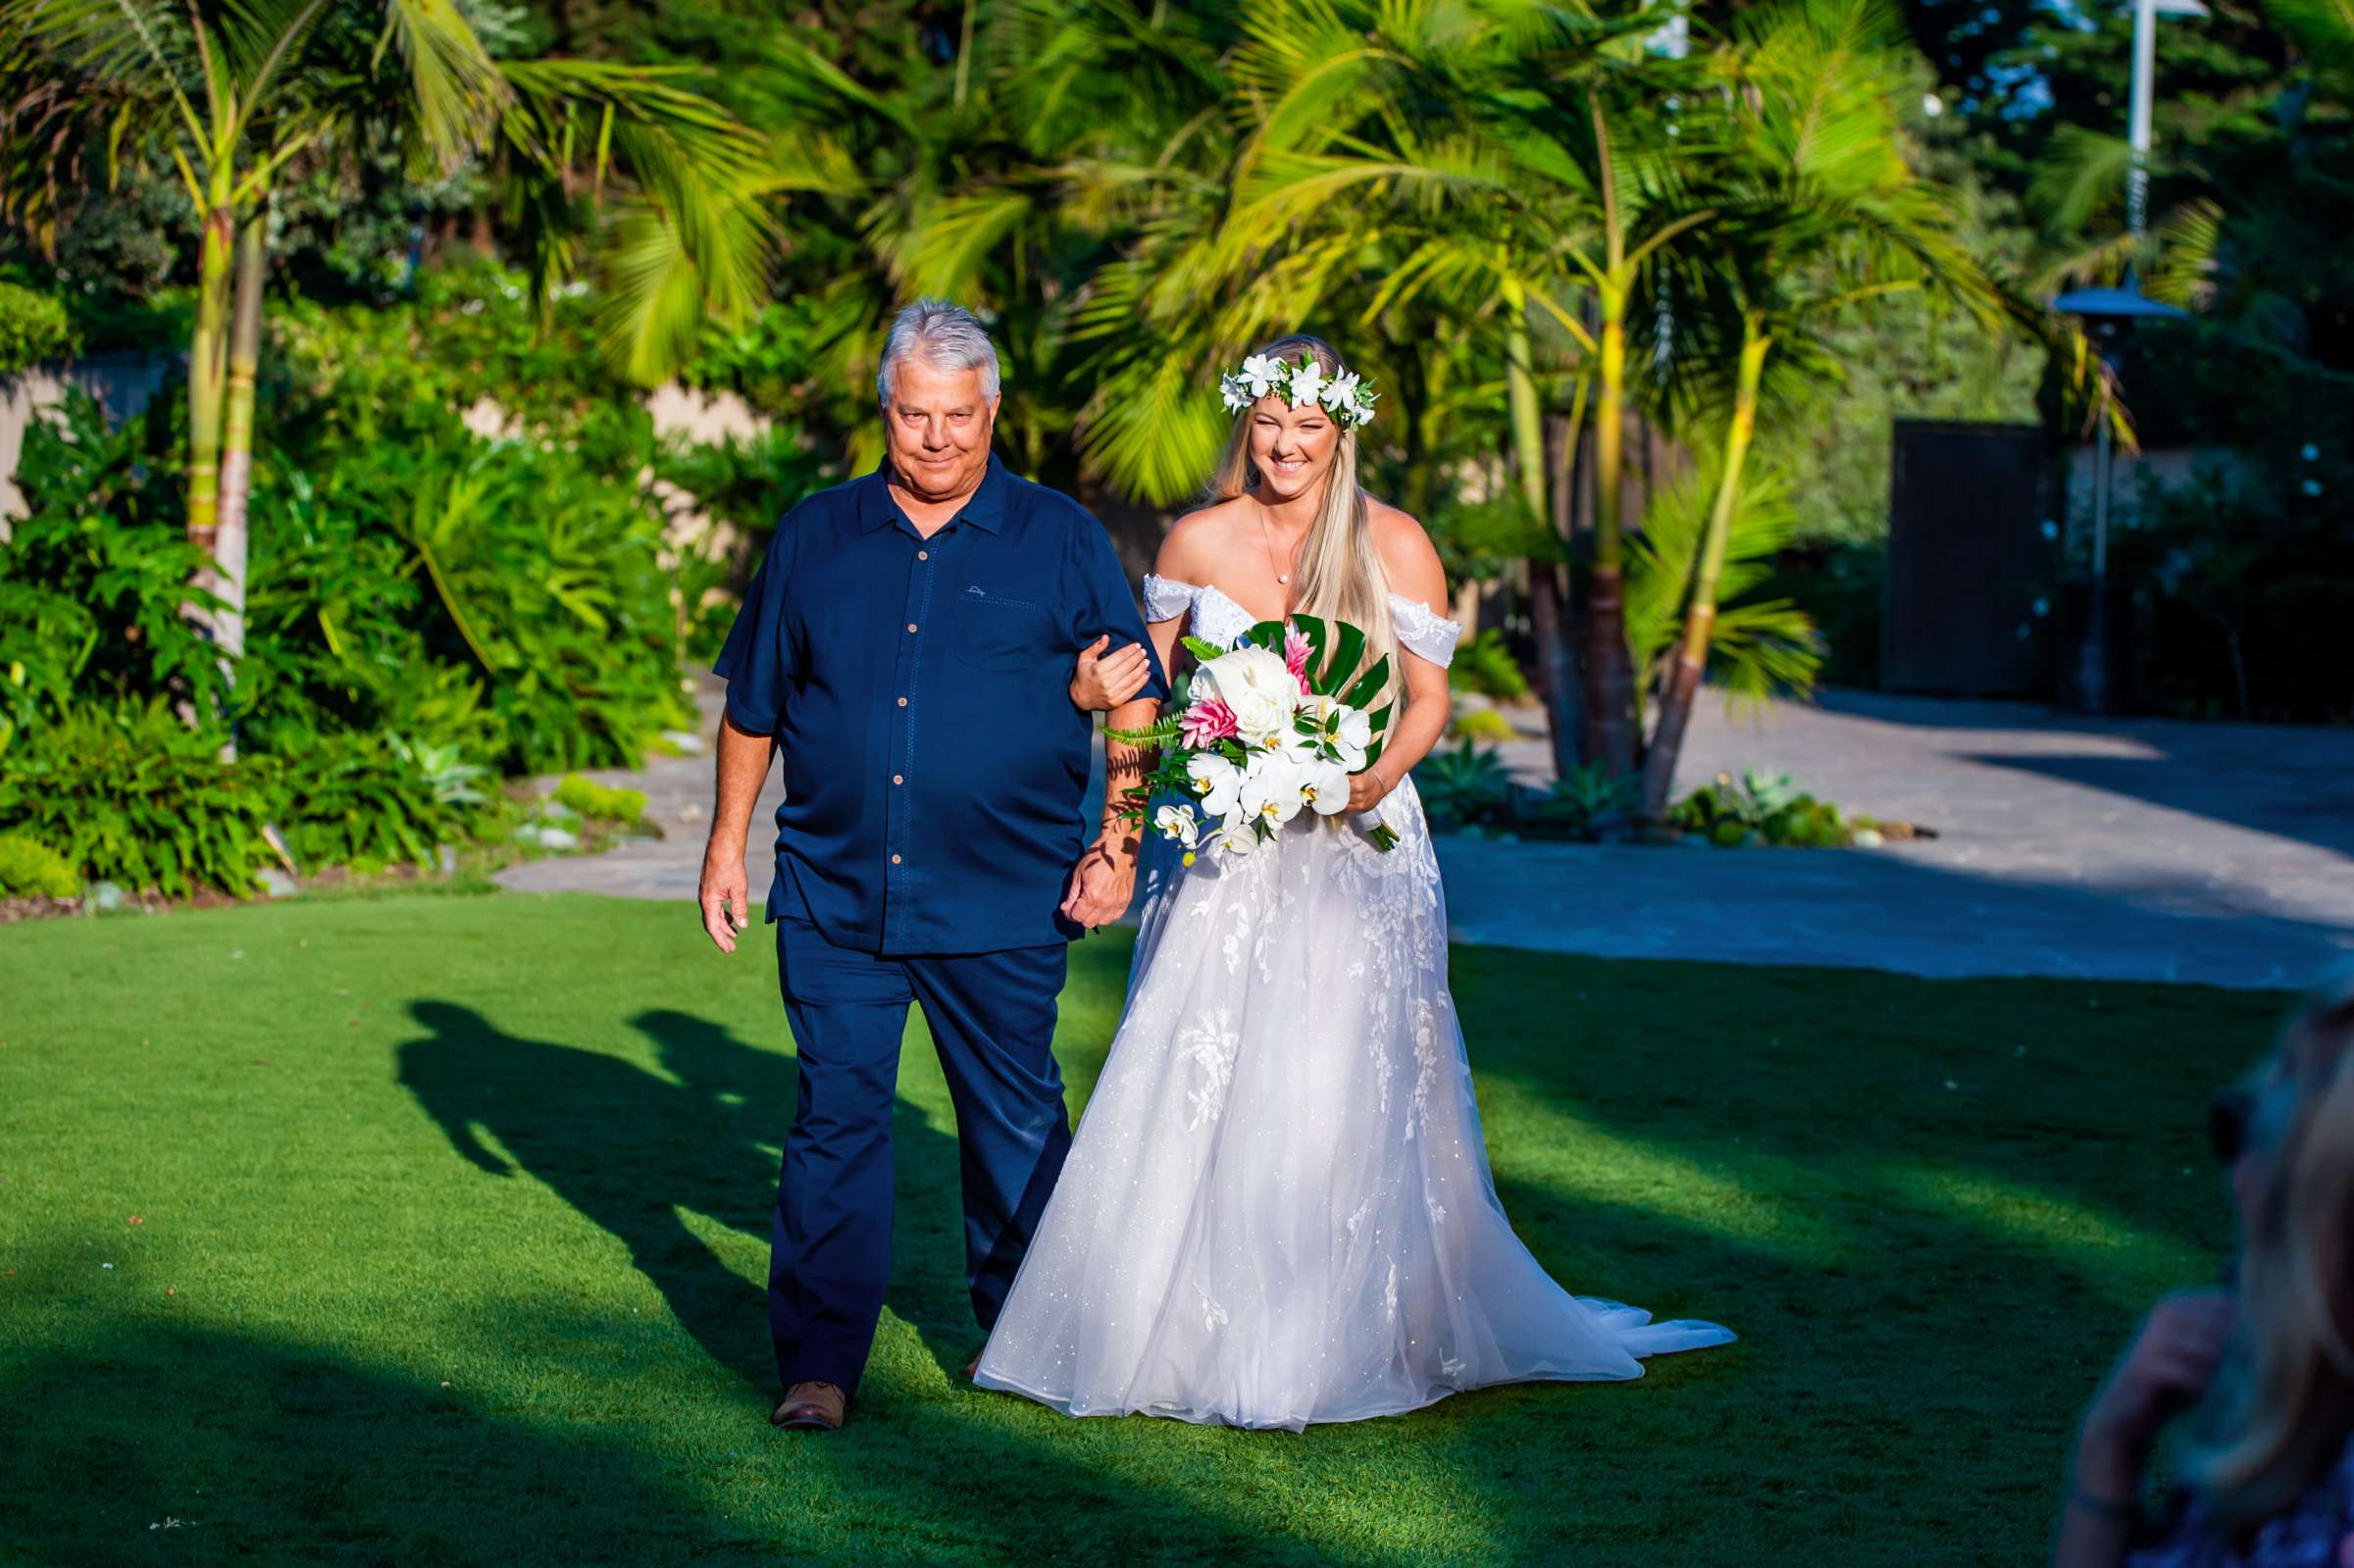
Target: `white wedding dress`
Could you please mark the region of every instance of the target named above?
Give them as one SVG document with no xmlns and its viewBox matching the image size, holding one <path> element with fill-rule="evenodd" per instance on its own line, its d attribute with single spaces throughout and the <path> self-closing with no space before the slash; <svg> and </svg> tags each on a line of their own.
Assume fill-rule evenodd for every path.
<svg viewBox="0 0 2354 1568">
<path fill-rule="evenodd" d="M 1076 1416 L 1139 1412 L 1239 1426 L 1287 1428 L 1403 1413 L 1465 1389 L 1532 1380 L 1611 1380 L 1640 1377 L 1639 1357 L 1731 1341 L 1727 1329 L 1696 1321 L 1654 1323 L 1643 1310 L 1563 1290 L 1514 1235 L 1494 1189 L 1462 1041 L 1448 986 L 1444 899 L 1426 822 L 1409 779 L 1393 791 L 1384 813 L 1401 841 L 1383 853 L 1349 820 L 1302 816 L 1254 852 L 1232 859 L 1205 848 L 1191 867 L 1149 833 L 1142 920 L 1125 1013 L 1054 1192 L 977 1369 L 977 1384 L 1023 1394 Z M 1147 619 L 1191 615 L 1193 634 L 1229 646 L 1254 620 L 1218 589 L 1146 578 Z M 1392 595 L 1399 641 L 1419 656 L 1446 665 L 1461 629 L 1422 605 Z"/>
</svg>

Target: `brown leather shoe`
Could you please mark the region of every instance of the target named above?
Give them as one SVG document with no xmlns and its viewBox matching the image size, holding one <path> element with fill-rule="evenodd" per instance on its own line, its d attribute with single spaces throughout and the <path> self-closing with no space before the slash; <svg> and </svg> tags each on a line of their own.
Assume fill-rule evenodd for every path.
<svg viewBox="0 0 2354 1568">
<path fill-rule="evenodd" d="M 965 1381 L 970 1382 L 975 1381 L 982 1357 L 977 1353 L 963 1370 L 963 1377 Z"/>
<path fill-rule="evenodd" d="M 834 1431 L 842 1428 L 845 1415 L 846 1397 L 843 1390 L 829 1382 L 809 1381 L 794 1385 L 771 1414 L 772 1426 L 793 1430 Z"/>
</svg>

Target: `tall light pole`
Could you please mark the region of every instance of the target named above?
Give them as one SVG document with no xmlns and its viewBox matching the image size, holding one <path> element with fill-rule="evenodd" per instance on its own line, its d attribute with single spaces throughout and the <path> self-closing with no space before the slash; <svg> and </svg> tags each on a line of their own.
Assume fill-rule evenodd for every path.
<svg viewBox="0 0 2354 1568">
<path fill-rule="evenodd" d="M 2073 289 L 2053 300 L 2054 309 L 2080 317 L 2095 339 L 2095 352 L 2101 356 L 2104 405 L 2097 420 L 2093 507 L 2092 577 L 2075 676 L 2077 705 L 2087 713 L 2100 714 L 2110 709 L 2108 546 L 2113 468 L 2111 422 L 2105 405 L 2109 364 L 2098 339 L 2134 318 L 2184 318 L 2185 312 L 2141 294 L 2134 277 L 2134 263 L 2129 259 L 2123 287 Z M 2146 231 L 2154 88 L 2156 25 L 2159 15 L 2202 18 L 2211 14 L 2201 0 L 2134 0 L 2128 136 L 2131 155 L 2127 175 L 2127 226 L 2136 245 Z"/>
<path fill-rule="evenodd" d="M 2127 215 L 2129 231 L 2138 238 L 2146 229 L 2149 157 L 2151 148 L 2157 17 L 2205 18 L 2211 14 L 2201 0 L 2134 0 L 2134 11 L 2128 133 L 2131 157 L 2127 177 Z"/>
</svg>

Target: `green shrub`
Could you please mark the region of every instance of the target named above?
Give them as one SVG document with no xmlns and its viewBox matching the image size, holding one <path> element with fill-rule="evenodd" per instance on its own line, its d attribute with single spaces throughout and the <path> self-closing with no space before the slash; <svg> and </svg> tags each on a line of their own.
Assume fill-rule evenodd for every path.
<svg viewBox="0 0 2354 1568">
<path fill-rule="evenodd" d="M 11 376 L 44 361 L 71 358 L 79 352 L 79 336 L 63 305 L 56 297 L 7 281 L 0 281 L 0 376 Z"/>
<path fill-rule="evenodd" d="M 638 789 L 603 785 L 575 773 L 564 778 L 554 792 L 553 799 L 584 817 L 614 822 L 635 827 L 640 822 L 646 801 L 645 795 Z"/>
<path fill-rule="evenodd" d="M 20 739 L 0 759 L 0 831 L 17 830 L 55 847 L 84 877 L 182 898 L 204 887 L 243 896 L 254 888 L 256 873 L 273 859 L 262 834 L 271 803 L 269 792 L 218 755 L 218 736 L 189 731 L 161 699 L 145 708 L 118 713 L 80 708 Z"/>
<path fill-rule="evenodd" d="M 1720 846 L 1733 846 L 1748 841 L 1753 835 L 1768 844 L 1804 847 L 1832 847 L 1847 844 L 1853 829 L 1834 805 L 1800 791 L 1788 775 L 1768 775 L 1751 770 L 1736 786 L 1729 775 L 1722 775 L 1671 806 L 1667 822 L 1684 832 L 1700 834 Z"/>
<path fill-rule="evenodd" d="M 246 684 L 257 722 L 270 727 L 389 729 L 458 744 L 515 774 L 639 764 L 645 734 L 693 722 L 677 678 L 678 632 L 657 509 L 635 485 L 599 478 L 563 449 L 446 431 L 406 442 L 323 445 L 318 470 L 257 498 L 251 612 L 257 634 L 248 658 L 267 672 Z M 438 713 L 421 716 L 415 708 L 429 694 Z"/>
<path fill-rule="evenodd" d="M 1607 819 L 1630 817 L 1639 803 L 1640 780 L 1634 775 L 1614 777 L 1600 763 L 1586 763 L 1555 782 L 1551 789 L 1528 805 L 1523 812 L 1523 827 L 1540 835 L 1586 839 L 1593 838 Z"/>
<path fill-rule="evenodd" d="M 1450 724 L 1449 733 L 1456 739 L 1492 745 L 1517 739 L 1518 732 L 1505 715 L 1491 708 L 1469 708 L 1457 713 Z"/>
<path fill-rule="evenodd" d="M 21 834 L 0 834 L 0 895 L 70 898 L 79 893 L 82 885 L 71 863 L 42 843 Z"/>
<path fill-rule="evenodd" d="M 1527 680 L 1497 631 L 1489 628 L 1458 647 L 1449 668 L 1450 684 L 1457 690 L 1470 691 L 1505 700 L 1526 699 L 1530 691 Z"/>
<path fill-rule="evenodd" d="M 216 650 L 181 612 L 192 595 L 186 583 L 204 557 L 185 538 L 179 479 L 151 445 L 151 430 L 142 418 L 111 431 L 96 402 L 73 390 L 58 409 L 27 427 L 17 476 L 28 509 L 0 545 L 0 752 L 72 707 L 139 708 L 161 696 L 185 697 L 209 720 L 227 694 Z"/>
<path fill-rule="evenodd" d="M 432 863 L 435 846 L 471 835 L 484 797 L 474 784 L 483 770 L 461 763 L 451 747 L 416 747 L 395 735 L 345 733 L 318 737 L 295 753 L 248 762 L 247 771 L 268 783 L 277 823 L 293 857 L 306 869 L 342 864 L 354 869 L 390 862 Z"/>
<path fill-rule="evenodd" d="M 1461 827 L 1486 823 L 1500 818 L 1509 805 L 1511 785 L 1508 772 L 1494 749 L 1477 749 L 1468 738 L 1453 751 L 1433 750 L 1412 772 L 1425 812 L 1437 828 Z"/>
</svg>

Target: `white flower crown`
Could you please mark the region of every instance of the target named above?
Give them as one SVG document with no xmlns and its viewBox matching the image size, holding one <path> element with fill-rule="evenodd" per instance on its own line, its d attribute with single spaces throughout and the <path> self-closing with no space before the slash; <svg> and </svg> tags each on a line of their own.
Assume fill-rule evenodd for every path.
<svg viewBox="0 0 2354 1568">
<path fill-rule="evenodd" d="M 1310 355 L 1304 352 L 1301 361 L 1292 364 L 1264 354 L 1246 358 L 1239 372 L 1222 376 L 1218 388 L 1225 408 L 1230 412 L 1244 410 L 1268 393 L 1280 391 L 1294 409 L 1319 404 L 1352 429 L 1371 422 L 1378 393 L 1355 372 L 1328 378 Z"/>
</svg>

